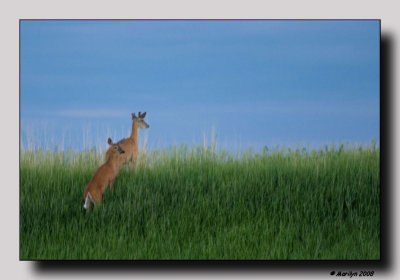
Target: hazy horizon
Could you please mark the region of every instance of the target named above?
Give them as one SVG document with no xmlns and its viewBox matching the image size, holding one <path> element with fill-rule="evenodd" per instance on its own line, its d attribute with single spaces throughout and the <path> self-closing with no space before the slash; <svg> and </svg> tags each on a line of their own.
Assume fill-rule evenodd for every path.
<svg viewBox="0 0 400 280">
<path fill-rule="evenodd" d="M 220 148 L 247 150 L 281 146 L 294 147 L 309 145 L 313 148 L 339 143 L 368 144 L 375 138 L 379 145 L 379 68 L 380 22 L 376 20 L 256 20 L 233 21 L 197 20 L 140 21 L 22 20 L 21 25 L 20 71 L 21 75 L 20 92 L 21 147 L 45 147 L 52 149 L 106 148 L 108 136 L 116 141 L 129 136 L 131 127 L 131 112 L 146 111 L 150 129 L 140 131 L 140 141 L 152 149 L 184 144 L 202 144 L 204 136 L 210 142 L 213 132 Z"/>
</svg>

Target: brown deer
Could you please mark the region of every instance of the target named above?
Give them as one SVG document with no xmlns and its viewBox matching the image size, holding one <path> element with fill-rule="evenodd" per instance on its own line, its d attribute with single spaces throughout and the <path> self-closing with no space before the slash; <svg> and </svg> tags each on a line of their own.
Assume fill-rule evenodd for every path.
<svg viewBox="0 0 400 280">
<path fill-rule="evenodd" d="M 87 211 L 90 207 L 92 202 L 95 206 L 102 202 L 102 196 L 108 185 L 109 185 L 111 190 L 113 187 L 114 180 L 117 175 L 119 170 L 118 163 L 118 158 L 125 153 L 119 144 L 114 144 L 110 138 L 108 138 L 108 143 L 110 147 L 107 152 L 109 156 L 105 163 L 99 167 L 85 188 L 83 197 L 85 201 L 83 206 Z"/>
<path fill-rule="evenodd" d="M 138 142 L 139 128 L 149 128 L 149 126 L 144 120 L 146 115 L 145 111 L 142 115 L 140 111 L 137 116 L 132 112 L 132 129 L 131 134 L 129 138 L 125 138 L 116 143 L 126 152 L 118 158 L 118 168 L 122 166 L 125 162 L 131 161 L 134 168 L 136 165 L 136 161 L 139 151 L 138 146 Z M 108 159 L 110 151 L 107 151 L 106 156 L 106 160 Z"/>
</svg>

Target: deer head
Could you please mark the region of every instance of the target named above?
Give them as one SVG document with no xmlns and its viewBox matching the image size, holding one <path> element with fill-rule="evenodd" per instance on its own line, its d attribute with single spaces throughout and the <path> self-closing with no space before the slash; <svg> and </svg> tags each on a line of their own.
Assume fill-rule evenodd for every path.
<svg viewBox="0 0 400 280">
<path fill-rule="evenodd" d="M 119 144 L 114 144 L 111 138 L 107 138 L 109 139 L 107 141 L 110 146 L 109 151 L 111 151 L 112 154 L 121 154 L 125 153 L 124 149 L 123 151 Z"/>
<path fill-rule="evenodd" d="M 146 114 L 146 112 L 145 112 L 142 114 L 139 110 L 138 116 L 135 115 L 135 113 L 132 113 L 132 118 L 133 122 L 137 122 L 135 123 L 137 124 L 139 128 L 149 128 L 149 126 L 143 119 L 145 118 Z"/>
</svg>

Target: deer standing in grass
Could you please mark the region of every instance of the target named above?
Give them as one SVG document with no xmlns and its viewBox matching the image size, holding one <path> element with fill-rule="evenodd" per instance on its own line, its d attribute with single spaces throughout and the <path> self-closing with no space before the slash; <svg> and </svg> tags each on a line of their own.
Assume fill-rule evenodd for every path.
<svg viewBox="0 0 400 280">
<path fill-rule="evenodd" d="M 139 128 L 149 128 L 149 126 L 144 120 L 146 115 L 145 111 L 142 115 L 140 111 L 137 117 L 134 112 L 132 115 L 132 129 L 130 137 L 122 139 L 117 143 L 126 153 L 118 158 L 118 167 L 121 167 L 125 162 L 131 161 L 134 168 L 136 165 L 136 160 L 139 152 L 138 145 Z M 109 156 L 109 151 L 107 151 L 106 156 L 106 161 Z"/>
<path fill-rule="evenodd" d="M 118 165 L 118 161 L 119 157 L 125 153 L 119 144 L 114 144 L 110 138 L 108 138 L 108 143 L 110 147 L 107 152 L 109 156 L 105 163 L 99 167 L 87 185 L 84 191 L 84 199 L 85 201 L 83 206 L 87 211 L 90 207 L 90 205 L 92 202 L 95 206 L 102 202 L 102 196 L 108 185 L 112 190 L 113 186 L 114 180 L 118 173 L 119 169 Z"/>
</svg>

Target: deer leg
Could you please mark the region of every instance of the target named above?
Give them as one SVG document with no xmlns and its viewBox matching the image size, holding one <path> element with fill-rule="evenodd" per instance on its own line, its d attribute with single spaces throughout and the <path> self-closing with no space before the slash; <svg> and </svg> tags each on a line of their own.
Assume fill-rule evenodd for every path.
<svg viewBox="0 0 400 280">
<path fill-rule="evenodd" d="M 96 207 L 101 203 L 102 199 L 102 196 L 97 197 L 94 201 L 94 208 L 98 208 Z"/>
</svg>

